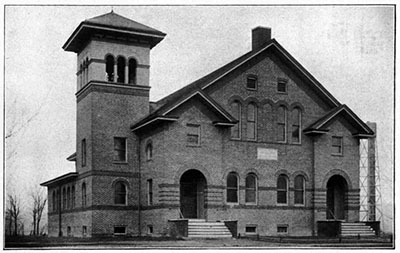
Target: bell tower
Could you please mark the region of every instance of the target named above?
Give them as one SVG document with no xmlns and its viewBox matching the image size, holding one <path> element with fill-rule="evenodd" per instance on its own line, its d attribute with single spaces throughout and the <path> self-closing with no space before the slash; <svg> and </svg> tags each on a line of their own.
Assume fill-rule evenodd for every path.
<svg viewBox="0 0 400 253">
<path fill-rule="evenodd" d="M 127 172 L 137 168 L 136 137 L 131 133 L 129 126 L 149 113 L 149 84 L 150 50 L 162 40 L 166 34 L 112 12 L 82 21 L 63 46 L 64 50 L 77 53 L 77 90 L 76 94 L 77 102 L 77 130 L 76 167 L 78 173 L 90 171 L 112 171 Z"/>
</svg>

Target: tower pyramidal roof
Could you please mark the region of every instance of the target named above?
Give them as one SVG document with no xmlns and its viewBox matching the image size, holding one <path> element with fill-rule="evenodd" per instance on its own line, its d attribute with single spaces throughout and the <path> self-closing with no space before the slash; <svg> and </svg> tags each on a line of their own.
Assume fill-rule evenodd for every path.
<svg viewBox="0 0 400 253">
<path fill-rule="evenodd" d="M 127 18 L 115 13 L 112 10 L 111 12 L 85 20 L 77 27 L 63 46 L 64 50 L 79 53 L 83 47 L 94 35 L 102 34 L 104 36 L 123 37 L 130 41 L 147 41 L 151 48 L 158 44 L 165 36 L 166 34 L 160 31 Z"/>
</svg>

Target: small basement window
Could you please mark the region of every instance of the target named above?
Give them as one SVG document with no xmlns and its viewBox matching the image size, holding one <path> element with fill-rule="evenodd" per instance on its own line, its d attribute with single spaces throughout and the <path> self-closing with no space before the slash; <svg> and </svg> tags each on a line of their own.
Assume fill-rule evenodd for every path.
<svg viewBox="0 0 400 253">
<path fill-rule="evenodd" d="M 126 226 L 114 226 L 114 235 L 125 235 L 126 233 Z"/>
<path fill-rule="evenodd" d="M 247 89 L 253 90 L 257 90 L 257 76 L 253 75 L 249 76 L 247 78 Z"/>
<path fill-rule="evenodd" d="M 282 234 L 287 234 L 288 232 L 288 226 L 287 224 L 283 224 L 281 225 L 277 225 L 277 233 Z"/>
<path fill-rule="evenodd" d="M 148 234 L 153 234 L 153 225 L 148 225 L 147 229 L 148 227 Z"/>
<path fill-rule="evenodd" d="M 257 226 L 255 225 L 246 225 L 245 229 L 245 233 L 248 234 L 255 234 L 256 232 L 256 230 Z"/>
</svg>

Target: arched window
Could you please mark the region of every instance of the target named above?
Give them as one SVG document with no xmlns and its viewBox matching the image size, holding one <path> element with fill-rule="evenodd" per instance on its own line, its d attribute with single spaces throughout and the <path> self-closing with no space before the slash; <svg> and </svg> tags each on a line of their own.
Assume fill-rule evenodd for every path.
<svg viewBox="0 0 400 253">
<path fill-rule="evenodd" d="M 238 177 L 236 173 L 232 172 L 228 174 L 227 181 L 227 202 L 230 203 L 238 203 Z"/>
<path fill-rule="evenodd" d="M 127 201 L 126 200 L 127 193 L 126 189 L 126 185 L 125 184 L 121 182 L 117 182 L 114 187 L 114 203 L 116 204 L 120 204 L 125 205 Z"/>
<path fill-rule="evenodd" d="M 247 107 L 247 139 L 251 140 L 255 140 L 256 138 L 256 126 L 257 110 L 257 106 L 253 103 L 249 103 Z"/>
<path fill-rule="evenodd" d="M 67 204 L 66 209 L 70 209 L 71 205 L 71 194 L 70 187 L 68 187 L 67 190 Z"/>
<path fill-rule="evenodd" d="M 56 197 L 56 210 L 60 210 L 61 208 L 61 201 L 60 190 L 57 190 Z"/>
<path fill-rule="evenodd" d="M 303 205 L 305 204 L 305 181 L 304 176 L 300 175 L 299 175 L 295 177 L 294 184 L 294 204 Z"/>
<path fill-rule="evenodd" d="M 112 55 L 108 55 L 106 58 L 106 80 L 110 82 L 114 82 L 114 66 L 115 62 L 114 61 L 114 57 Z"/>
<path fill-rule="evenodd" d="M 83 84 L 83 68 L 82 64 L 80 64 L 79 73 L 79 88 L 82 88 Z"/>
<path fill-rule="evenodd" d="M 283 175 L 279 175 L 277 182 L 277 203 L 280 204 L 288 204 L 288 180 L 287 176 Z"/>
<path fill-rule="evenodd" d="M 117 62 L 117 82 L 120 83 L 125 83 L 125 69 L 126 61 L 124 57 L 120 56 L 119 55 Z"/>
<path fill-rule="evenodd" d="M 87 203 L 86 187 L 86 183 L 82 183 L 82 207 L 85 207 Z"/>
<path fill-rule="evenodd" d="M 241 128 L 241 105 L 238 101 L 234 101 L 231 105 L 232 115 L 234 117 L 238 120 L 238 123 L 234 126 L 232 127 L 231 132 L 231 137 L 235 139 L 240 139 L 241 135 L 240 136 Z"/>
<path fill-rule="evenodd" d="M 67 201 L 66 190 L 64 186 L 62 193 L 63 199 L 63 203 L 62 208 L 63 210 L 66 209 L 66 203 Z"/>
<path fill-rule="evenodd" d="M 256 203 L 257 195 L 257 180 L 256 175 L 255 175 L 251 173 L 247 175 L 246 180 L 246 186 L 245 184 L 246 189 L 245 202 L 248 203 Z"/>
<path fill-rule="evenodd" d="M 301 125 L 301 112 L 299 108 L 294 108 L 291 113 L 292 134 L 291 139 L 292 143 L 300 143 L 301 141 L 300 133 Z"/>
<path fill-rule="evenodd" d="M 276 135 L 277 137 L 277 141 L 284 142 L 286 142 L 286 128 L 287 114 L 286 116 L 287 111 L 285 106 L 280 106 L 278 107 L 277 116 L 277 131 Z"/>
<path fill-rule="evenodd" d="M 72 203 L 71 207 L 74 208 L 75 208 L 75 186 L 72 186 L 71 193 L 72 201 L 71 205 Z"/>
<path fill-rule="evenodd" d="M 129 79 L 128 83 L 131 84 L 136 84 L 136 78 L 137 64 L 136 60 L 131 58 L 130 60 L 129 58 L 129 64 L 128 62 L 129 68 L 128 66 L 129 75 Z"/>
<path fill-rule="evenodd" d="M 56 199 L 56 191 L 53 191 L 52 198 L 52 211 L 55 212 L 56 210 L 56 202 L 57 204 Z"/>
<path fill-rule="evenodd" d="M 150 141 L 146 146 L 145 153 L 146 151 L 146 160 L 148 161 L 152 159 L 153 153 L 153 149 L 152 144 Z"/>
</svg>

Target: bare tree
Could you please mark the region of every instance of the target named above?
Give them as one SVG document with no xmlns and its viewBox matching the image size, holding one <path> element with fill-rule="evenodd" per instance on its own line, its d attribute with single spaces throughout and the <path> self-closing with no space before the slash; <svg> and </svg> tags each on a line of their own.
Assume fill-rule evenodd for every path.
<svg viewBox="0 0 400 253">
<path fill-rule="evenodd" d="M 47 198 L 43 196 L 43 192 L 41 190 L 37 190 L 31 194 L 33 201 L 32 215 L 33 221 L 33 235 L 40 235 L 40 223 L 43 211 L 46 205 L 47 199 Z"/>
<path fill-rule="evenodd" d="M 10 222 L 14 225 L 14 235 L 18 235 L 18 227 L 20 216 L 20 202 L 16 196 L 8 195 L 8 204 L 6 212 L 8 213 L 11 220 Z"/>
</svg>

